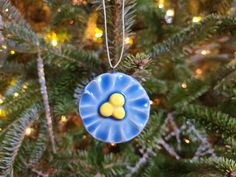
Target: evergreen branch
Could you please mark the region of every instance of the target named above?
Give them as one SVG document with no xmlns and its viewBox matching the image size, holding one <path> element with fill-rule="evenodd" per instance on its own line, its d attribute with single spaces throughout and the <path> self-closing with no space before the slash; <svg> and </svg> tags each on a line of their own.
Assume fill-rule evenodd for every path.
<svg viewBox="0 0 236 177">
<path fill-rule="evenodd" d="M 68 3 L 68 1 L 66 0 L 42 0 L 47 4 L 49 5 L 47 6 L 51 6 L 49 7 L 56 9 L 54 8 L 60 7 L 64 4 Z"/>
<path fill-rule="evenodd" d="M 180 83 L 179 83 L 173 86 L 173 87 L 168 95 L 167 99 L 170 106 L 171 105 L 178 106 L 187 104 L 199 97 L 208 91 L 209 87 L 209 86 L 202 81 L 200 80 L 195 79 L 191 79 L 186 82 Z"/>
<path fill-rule="evenodd" d="M 46 150 L 46 144 L 48 139 L 47 136 L 47 129 L 46 120 L 45 122 L 41 117 L 39 122 L 35 122 L 32 126 L 33 127 L 38 127 L 35 129 L 33 128 L 32 134 L 23 142 L 19 151 L 16 159 L 15 160 L 14 167 L 14 171 L 19 173 L 22 174 L 26 171 L 34 167 L 38 162 L 42 156 L 44 151 Z M 37 130 L 37 134 L 36 136 L 36 132 Z"/>
<path fill-rule="evenodd" d="M 7 20 L 7 21 L 16 22 L 19 24 L 24 25 L 22 26 L 26 27 L 29 31 L 31 28 L 28 24 L 24 19 L 23 17 L 22 19 L 22 16 L 15 7 L 11 4 L 10 0 L 1 0 L 0 3 L 0 14 L 3 18 Z M 8 9 L 7 11 L 5 10 Z"/>
<path fill-rule="evenodd" d="M 18 97 L 22 97 L 20 98 L 14 99 L 14 101 L 4 104 L 3 108 L 4 108 L 5 111 L 6 109 L 7 119 L 0 121 L 0 127 L 4 130 L 0 132 L 0 136 L 4 134 L 17 120 L 19 113 L 25 109 L 25 108 L 35 104 L 39 99 L 40 98 L 39 95 L 37 95 L 39 92 L 38 88 L 37 90 L 29 91 L 23 95 Z"/>
<path fill-rule="evenodd" d="M 79 84 L 78 85 L 75 91 L 74 97 L 76 98 L 76 104 L 79 105 L 80 99 L 84 91 L 84 89 L 89 82 L 95 78 L 95 76 L 93 73 L 89 78 L 84 80 Z"/>
<path fill-rule="evenodd" d="M 228 32 L 235 31 L 236 22 L 235 18 L 229 17 L 221 17 L 214 15 L 210 15 L 205 18 L 205 19 L 198 23 L 194 24 L 191 26 L 183 30 L 174 35 L 167 40 L 161 43 L 154 46 L 153 47 L 151 52 L 152 54 L 152 58 L 155 58 L 160 56 L 161 55 L 169 52 L 176 48 L 181 49 L 183 46 L 188 45 L 197 41 L 201 40 L 206 39 L 215 34 L 218 33 L 224 32 L 224 33 Z M 223 31 L 222 28 L 226 30 Z"/>
<path fill-rule="evenodd" d="M 111 57 L 113 61 L 117 61 L 119 56 L 119 52 L 121 47 L 119 44 L 122 44 L 123 40 L 121 36 L 122 36 L 121 17 L 121 9 L 120 11 L 121 5 L 121 1 L 117 0 L 113 1 L 106 1 L 107 20 L 108 32 L 109 44 L 110 42 Z M 125 3 L 125 15 L 125 36 L 127 37 L 131 35 L 131 28 L 134 23 L 135 12 L 136 0 L 126 0 Z M 97 9 L 102 9 L 102 0 L 93 0 L 93 4 L 96 5 Z"/>
<path fill-rule="evenodd" d="M 57 48 L 53 48 L 42 42 L 41 42 L 40 46 L 39 46 L 42 53 L 49 63 L 57 63 L 57 65 L 62 66 L 66 66 L 75 64 L 75 63 L 79 65 L 92 68 L 96 68 L 101 64 L 97 57 L 94 53 L 83 51 L 85 50 L 79 49 L 78 49 L 70 45 L 62 45 L 60 50 Z M 34 32 L 17 23 L 5 23 L 3 27 L 4 31 L 11 34 L 9 38 L 13 38 L 15 43 L 18 41 L 22 45 L 24 44 L 29 46 L 25 47 L 28 49 L 24 52 L 29 52 L 28 50 L 31 46 L 31 50 L 30 53 L 37 53 L 37 41 L 39 40 Z M 25 50 L 21 49 L 21 53 Z M 10 39 L 6 39 L 7 42 Z M 13 43 L 9 43 L 10 46 Z M 66 65 L 65 64 L 67 60 L 67 65 Z M 78 57 L 79 55 L 79 60 L 77 59 Z M 86 63 L 84 62 L 88 63 L 90 64 L 84 64 Z M 39 39 L 42 40 L 44 39 Z"/>
<path fill-rule="evenodd" d="M 203 9 L 205 10 L 209 10 L 210 8 L 210 12 L 213 13 L 217 13 L 222 15 L 226 15 L 229 9 L 232 5 L 233 0 L 215 0 L 213 1 L 209 0 L 211 1 L 206 1 L 204 4 Z"/>
<path fill-rule="evenodd" d="M 142 71 L 146 69 L 150 63 L 151 60 L 149 55 L 147 55 L 143 53 L 137 53 L 135 56 L 131 55 L 127 56 L 120 64 L 121 65 L 117 68 L 125 73 L 129 73 L 135 75 L 137 74 L 135 73 Z"/>
<path fill-rule="evenodd" d="M 64 20 L 68 19 L 69 20 L 76 20 L 76 22 L 81 22 L 83 24 L 86 24 L 86 19 L 87 21 L 86 15 L 87 17 L 86 11 L 84 9 L 77 6 L 73 6 L 70 4 L 69 4 L 65 3 L 67 4 L 62 4 L 60 7 L 60 11 L 54 15 L 53 19 L 51 20 L 54 26 L 55 25 L 59 23 Z M 82 27 L 82 25 L 79 26 Z M 83 25 L 85 26 L 87 25 Z"/>
<path fill-rule="evenodd" d="M 32 167 L 36 165 L 42 156 L 45 150 L 46 150 L 47 136 L 46 137 L 47 131 L 47 126 L 45 121 L 41 121 L 40 123 L 40 127 L 38 136 L 36 142 L 34 142 L 34 146 L 31 148 L 29 153 L 30 153 L 27 165 L 28 167 Z"/>
<path fill-rule="evenodd" d="M 42 48 L 41 46 L 42 55 L 43 53 L 43 58 L 48 59 L 44 61 L 50 64 L 57 63 L 57 66 L 61 66 L 66 67 L 71 64 L 72 65 L 76 64 L 79 66 L 83 66 L 89 68 L 99 68 L 99 66 L 101 63 L 98 59 L 95 53 L 91 52 L 87 52 L 81 49 L 76 48 L 70 45 L 63 45 L 60 51 L 56 49 L 48 48 L 44 47 Z M 64 61 L 67 60 L 67 63 Z"/>
<path fill-rule="evenodd" d="M 213 109 L 198 105 L 187 105 L 183 106 L 178 106 L 177 109 L 177 113 L 189 118 L 193 119 L 198 122 L 204 126 L 209 130 L 213 132 L 220 133 L 221 133 L 223 137 L 227 137 L 231 135 L 235 135 L 236 133 L 236 119 L 231 117 L 228 115 L 219 111 L 217 111 Z"/>
<path fill-rule="evenodd" d="M 232 159 L 230 159 L 222 157 L 215 160 L 211 159 L 201 158 L 200 160 L 196 161 L 190 161 L 190 163 L 191 163 L 197 167 L 210 167 L 221 172 L 223 175 L 231 177 L 231 174 L 236 172 L 236 162 Z"/>
<path fill-rule="evenodd" d="M 143 149 L 154 148 L 157 146 L 157 141 L 161 138 L 164 128 L 160 125 L 162 125 L 162 119 L 164 116 L 162 112 L 157 113 L 159 114 L 155 113 L 151 116 L 151 117 L 149 122 L 147 126 L 142 133 L 138 136 L 137 140 L 141 147 L 142 145 Z M 156 126 L 152 126 L 153 124 L 158 125 Z"/>
<path fill-rule="evenodd" d="M 25 136 L 25 130 L 31 123 L 37 119 L 38 119 L 37 109 L 36 107 L 32 107 L 22 114 L 21 118 L 16 122 L 12 125 L 11 129 L 8 131 L 4 137 L 4 139 L 2 142 L 0 150 L 0 176 L 6 176 L 10 174 L 12 170 L 14 162 Z"/>
<path fill-rule="evenodd" d="M 72 46 L 68 45 L 62 45 L 61 50 L 57 48 L 53 48 L 43 43 L 42 42 L 40 46 L 39 46 L 41 51 L 44 56 L 44 58 L 47 58 L 48 63 L 56 63 L 60 66 L 64 66 L 66 62 L 70 64 L 75 64 L 75 63 L 79 65 L 88 67 L 92 67 L 94 68 L 100 64 L 100 62 L 97 58 L 97 56 L 93 53 L 86 52 L 81 49 L 78 49 Z M 31 47 L 31 53 L 36 53 L 37 43 L 38 39 L 35 33 L 30 31 L 26 28 L 18 24 L 5 24 L 4 27 L 4 31 L 5 31 L 11 34 L 10 38 L 15 38 L 14 42 L 18 40 L 21 44 L 24 43 Z M 89 65 L 88 65 L 83 62 L 89 63 Z M 80 60 L 78 60 L 78 55 Z M 23 51 L 21 48 L 21 52 Z M 27 51 L 24 52 L 28 52 L 28 49 Z M 11 45 L 13 44 L 8 44 Z"/>
<path fill-rule="evenodd" d="M 35 33 L 33 31 L 18 23 L 5 22 L 3 26 L 2 27 L 3 32 L 9 34 L 8 37 L 9 38 L 14 38 L 14 41 L 17 42 L 17 41 L 21 43 L 27 43 L 31 45 L 31 46 L 35 46 L 37 41 L 37 37 Z"/>
</svg>

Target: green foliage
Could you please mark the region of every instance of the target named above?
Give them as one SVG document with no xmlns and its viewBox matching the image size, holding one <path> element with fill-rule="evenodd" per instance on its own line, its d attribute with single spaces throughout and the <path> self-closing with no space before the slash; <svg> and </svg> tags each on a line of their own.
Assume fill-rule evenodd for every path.
<svg viewBox="0 0 236 177">
<path fill-rule="evenodd" d="M 163 132 L 161 131 L 160 130 L 160 129 L 163 130 L 161 126 L 163 122 L 164 118 L 163 112 L 159 112 L 161 113 L 155 113 L 150 117 L 150 121 L 149 122 L 146 129 L 138 136 L 137 140 L 140 146 L 141 146 L 146 149 L 151 147 L 152 148 L 156 147 L 157 145 L 158 138 L 160 138 L 161 137 Z M 153 126 L 154 125 L 156 126 Z"/>
<path fill-rule="evenodd" d="M 224 32 L 225 33 L 235 31 L 235 27 L 236 23 L 235 18 L 227 17 L 223 17 L 212 15 L 208 15 L 205 19 L 198 23 L 194 24 L 179 32 L 174 35 L 167 40 L 154 46 L 151 52 L 152 54 L 152 58 L 156 58 L 166 53 L 176 51 L 179 49 L 182 49 L 183 46 L 189 45 L 198 41 L 201 40 L 209 38 L 213 35 L 215 34 Z"/>
<path fill-rule="evenodd" d="M 208 108 L 204 106 L 189 104 L 191 105 L 179 106 L 177 109 L 177 113 L 185 117 L 193 119 L 198 122 L 202 124 L 204 127 L 211 131 L 221 135 L 226 138 L 226 137 L 231 136 L 236 134 L 236 119 L 226 114 L 212 108 Z"/>
<path fill-rule="evenodd" d="M 44 34 L 36 34 L 18 12 L 15 7 L 11 5 L 10 0 L 0 1 L 0 10 L 4 23 L 1 29 L 9 49 L 16 49 L 17 55 L 14 59 L 17 63 L 23 61 L 24 67 L 7 62 L 1 69 L 0 78 L 0 93 L 5 92 L 5 101 L 0 107 L 7 111 L 7 119 L 0 120 L 0 126 L 3 130 L 0 134 L 0 176 L 12 175 L 17 176 L 34 176 L 34 169 L 40 169 L 44 172 L 52 171 L 49 175 L 55 177 L 68 176 L 112 176 L 124 176 L 130 173 L 130 166 L 135 166 L 143 155 L 141 151 L 153 150 L 152 157 L 134 173 L 132 177 L 164 177 L 168 176 L 181 177 L 185 175 L 189 176 L 207 176 L 228 175 L 235 170 L 235 155 L 229 156 L 235 152 L 236 119 L 233 105 L 236 97 L 235 82 L 235 65 L 229 65 L 222 67 L 207 78 L 201 80 L 193 78 L 191 64 L 187 62 L 185 56 L 190 55 L 182 48 L 210 38 L 214 35 L 225 34 L 236 34 L 236 22 L 235 17 L 209 15 L 200 22 L 183 29 L 186 24 L 180 25 L 175 24 L 179 17 L 177 13 L 173 24 L 164 23 L 165 10 L 157 9 L 157 2 L 152 0 L 126 0 L 125 15 L 126 36 L 135 37 L 134 44 L 125 50 L 124 59 L 117 70 L 127 73 L 140 80 L 153 100 L 161 98 L 160 105 L 152 105 L 152 111 L 149 123 L 140 136 L 133 141 L 125 144 L 112 146 L 94 141 L 84 131 L 81 127 L 71 128 L 72 121 L 68 119 L 68 124 L 65 122 L 66 132 L 55 131 L 58 153 L 52 155 L 47 139 L 46 123 L 41 106 L 31 106 L 41 103 L 41 98 L 36 69 L 35 56 L 37 52 L 37 40 L 40 44 L 39 48 L 45 63 L 45 68 L 50 104 L 54 117 L 76 113 L 75 97 L 77 105 L 85 86 L 97 75 L 109 70 L 103 59 L 105 58 L 104 46 L 87 46 L 83 44 L 84 29 L 86 28 L 88 16 L 97 8 L 99 12 L 98 25 L 100 29 L 103 25 L 103 18 L 101 0 L 88 1 L 88 5 L 72 5 L 71 1 L 61 0 L 44 0 L 49 6 L 53 14 L 48 27 L 44 29 L 42 33 L 49 31 L 62 32 L 66 31 L 72 37 L 64 44 L 60 44 L 56 47 L 50 46 L 44 39 Z M 178 119 L 177 124 L 183 123 L 184 118 L 193 119 L 215 135 L 221 135 L 220 143 L 212 146 L 217 148 L 217 154 L 230 158 L 220 158 L 216 161 L 205 159 L 193 162 L 177 161 L 170 157 L 157 145 L 160 138 L 173 127 L 162 127 L 164 120 L 171 110 Z M 114 63 L 119 56 L 122 41 L 121 19 L 121 6 L 114 1 L 106 1 L 108 21 L 108 33 L 111 53 Z M 205 11 L 212 5 L 212 13 L 225 14 L 232 1 L 218 1 L 206 0 Z M 36 138 L 25 138 L 25 129 L 32 124 L 37 127 L 38 132 Z M 10 89 L 7 82 L 12 77 L 19 81 Z M 174 9 L 182 8 L 188 2 L 176 1 Z M 213 100 L 215 107 L 209 104 L 207 98 L 216 96 L 223 100 L 217 99 Z M 22 87 L 25 82 L 29 83 L 27 91 L 23 92 Z M 224 154 L 223 144 L 231 149 Z M 29 61 L 22 60 L 25 53 L 28 57 Z M 191 142 L 190 149 L 196 149 L 195 144 Z M 192 164 L 198 164 L 199 169 L 195 170 Z M 186 22 L 186 15 L 178 21 Z M 21 94 L 13 99 L 14 92 Z M 68 25 L 69 20 L 73 20 L 74 25 Z M 182 153 L 186 156 L 187 150 L 183 148 Z M 10 11 L 4 14 L 6 8 Z M 186 88 L 181 86 L 184 82 Z M 35 121 L 40 117 L 40 121 Z"/>
<path fill-rule="evenodd" d="M 167 98 L 169 105 L 178 106 L 182 105 L 186 105 L 192 101 L 197 100 L 195 99 L 207 92 L 209 87 L 207 84 L 200 80 L 194 79 L 192 79 L 182 83 L 178 83 L 175 85 L 174 85 Z"/>
<path fill-rule="evenodd" d="M 34 138 L 26 138 L 22 144 L 20 148 L 17 156 L 15 160 L 14 167 L 14 171 L 22 174 L 24 173 L 31 168 L 33 168 L 38 163 L 42 156 L 45 150 L 46 150 L 47 136 L 44 135 L 47 133 L 47 129 L 46 122 L 43 120 L 46 118 L 41 116 L 40 120 L 37 122 L 35 122 L 34 127 L 38 126 L 37 138 L 35 141 Z"/>
<path fill-rule="evenodd" d="M 208 167 L 212 168 L 218 171 L 223 175 L 226 177 L 226 176 L 230 176 L 231 172 L 235 172 L 236 170 L 236 162 L 234 160 L 225 158 L 219 158 L 215 160 L 213 159 L 209 159 L 203 158 L 197 161 L 191 161 L 191 162 L 196 168 L 203 167 L 207 168 Z"/>
<path fill-rule="evenodd" d="M 34 121 L 38 119 L 37 107 L 30 107 L 23 115 L 13 124 L 12 125 L 10 130 L 5 133 L 4 139 L 1 144 L 0 151 L 0 175 L 5 176 L 10 175 L 8 174 L 12 173 L 14 162 L 18 154 L 18 152 L 24 139 L 25 135 L 25 129 L 31 125 Z"/>
<path fill-rule="evenodd" d="M 0 7 L 1 17 L 2 15 L 4 19 L 5 18 L 10 21 L 12 20 L 13 21 L 17 22 L 17 23 L 22 25 L 29 29 L 30 29 L 30 27 L 26 22 L 22 16 L 14 6 L 12 6 L 11 2 L 8 0 L 4 0 L 6 1 L 1 1 L 0 3 Z M 8 13 L 3 13 L 6 12 L 6 9 L 8 9 Z"/>
<path fill-rule="evenodd" d="M 43 52 L 43 58 L 44 58 L 46 63 L 51 64 L 56 64 L 56 66 L 62 67 L 66 69 L 67 68 L 74 68 L 79 66 L 96 69 L 98 66 L 99 68 L 100 61 L 98 60 L 96 55 L 92 52 L 88 52 L 81 50 L 83 49 L 78 49 L 71 45 L 63 45 L 60 50 L 58 49 L 52 48 L 44 49 L 46 50 L 44 54 Z"/>
<path fill-rule="evenodd" d="M 111 54 L 110 53 L 111 57 L 114 61 L 118 61 L 120 53 L 121 47 L 122 42 L 123 44 L 122 33 L 121 9 L 122 3 L 119 3 L 119 1 L 106 1 L 107 20 L 108 34 L 109 41 Z M 131 28 L 134 23 L 134 17 L 136 2 L 135 0 L 126 0 L 125 3 L 125 10 L 124 8 L 125 14 L 125 36 L 130 36 L 131 34 Z M 97 9 L 101 10 L 99 15 L 103 17 L 102 4 L 102 0 L 93 0 L 92 2 Z M 103 24 L 105 22 L 102 22 L 102 26 Z M 126 55 L 126 53 L 123 54 Z"/>
</svg>

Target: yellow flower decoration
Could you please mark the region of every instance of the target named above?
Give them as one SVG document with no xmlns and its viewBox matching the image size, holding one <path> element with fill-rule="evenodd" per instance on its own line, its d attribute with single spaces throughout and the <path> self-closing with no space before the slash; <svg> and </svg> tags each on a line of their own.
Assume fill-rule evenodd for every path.
<svg viewBox="0 0 236 177">
<path fill-rule="evenodd" d="M 123 119 L 125 117 L 126 113 L 124 107 L 125 99 L 123 95 L 118 93 L 115 93 L 111 95 L 108 102 L 105 103 L 100 106 L 100 114 L 104 117 L 108 117 L 112 116 L 117 119 Z"/>
</svg>

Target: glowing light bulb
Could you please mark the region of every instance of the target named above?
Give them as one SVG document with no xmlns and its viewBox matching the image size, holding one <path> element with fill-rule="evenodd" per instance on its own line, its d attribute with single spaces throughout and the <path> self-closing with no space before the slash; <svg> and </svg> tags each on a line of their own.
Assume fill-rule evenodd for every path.
<svg viewBox="0 0 236 177">
<path fill-rule="evenodd" d="M 13 96 L 14 96 L 14 98 L 18 97 L 19 95 L 18 91 L 17 93 L 16 91 Z"/>
<path fill-rule="evenodd" d="M 8 12 L 10 10 L 7 8 L 6 7 L 5 12 Z"/>
<path fill-rule="evenodd" d="M 210 51 L 208 50 L 202 50 L 201 53 L 202 55 L 206 55 L 210 53 Z"/>
<path fill-rule="evenodd" d="M 164 8 L 164 4 L 163 3 L 159 3 L 158 6 L 160 9 Z"/>
<path fill-rule="evenodd" d="M 158 5 L 158 6 L 160 9 L 164 8 L 164 0 L 159 0 Z"/>
<path fill-rule="evenodd" d="M 184 138 L 184 142 L 187 144 L 190 144 L 190 140 L 186 138 Z"/>
<path fill-rule="evenodd" d="M 14 55 L 15 53 L 14 49 L 13 51 L 12 49 L 10 52 L 11 55 Z"/>
<path fill-rule="evenodd" d="M 21 87 L 24 89 L 28 89 L 28 88 L 27 84 L 25 84 Z"/>
<path fill-rule="evenodd" d="M 197 23 L 201 21 L 202 17 L 198 16 L 194 16 L 192 19 L 193 24 L 194 23 Z"/>
<path fill-rule="evenodd" d="M 2 109 L 0 107 L 0 117 L 5 117 L 6 116 L 6 112 Z"/>
<path fill-rule="evenodd" d="M 125 40 L 125 44 L 128 45 L 133 45 L 134 42 L 132 38 L 130 37 L 126 37 Z"/>
<path fill-rule="evenodd" d="M 16 84 L 16 80 L 15 79 L 11 80 L 10 85 L 10 86 L 14 86 Z"/>
<path fill-rule="evenodd" d="M 195 70 L 197 71 L 195 71 L 197 75 L 200 75 L 204 72 L 199 68 L 197 69 Z"/>
<path fill-rule="evenodd" d="M 66 123 L 68 121 L 67 117 L 63 115 L 64 116 L 61 116 L 60 122 L 62 123 Z"/>
<path fill-rule="evenodd" d="M 56 33 L 54 32 L 49 32 L 51 33 L 47 33 L 45 37 L 45 40 L 46 42 L 54 47 L 56 47 L 58 44 L 58 37 Z"/>
<path fill-rule="evenodd" d="M 2 128 L 0 128 L 0 131 L 2 131 Z"/>
<path fill-rule="evenodd" d="M 51 41 L 51 45 L 55 47 L 58 45 L 57 39 L 52 39 Z"/>
<path fill-rule="evenodd" d="M 113 143 L 110 145 L 114 147 L 117 145 Z"/>
<path fill-rule="evenodd" d="M 0 105 L 4 103 L 4 101 L 1 97 L 0 100 Z"/>
<path fill-rule="evenodd" d="M 153 105 L 154 103 L 151 99 L 150 101 L 150 105 Z"/>
<path fill-rule="evenodd" d="M 182 83 L 181 86 L 181 87 L 185 89 L 186 87 L 187 89 L 187 84 L 186 83 Z"/>
<path fill-rule="evenodd" d="M 176 14 L 175 13 L 173 9 L 169 9 L 166 11 L 166 15 L 170 17 L 172 17 Z"/>
<path fill-rule="evenodd" d="M 2 48 L 6 50 L 7 48 L 7 46 L 6 45 L 2 45 Z"/>
<path fill-rule="evenodd" d="M 97 39 L 102 37 L 103 35 L 103 31 L 101 29 L 97 28 L 95 28 L 95 38 L 97 38 Z"/>
<path fill-rule="evenodd" d="M 33 130 L 33 128 L 29 127 L 27 129 L 26 127 L 25 134 L 26 136 L 30 136 L 32 134 Z"/>
</svg>

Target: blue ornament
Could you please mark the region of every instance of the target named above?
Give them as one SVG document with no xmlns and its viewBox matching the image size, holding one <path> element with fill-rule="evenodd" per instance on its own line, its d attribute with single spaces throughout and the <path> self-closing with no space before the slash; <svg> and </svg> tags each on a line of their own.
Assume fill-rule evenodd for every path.
<svg viewBox="0 0 236 177">
<path fill-rule="evenodd" d="M 148 121 L 150 112 L 150 101 L 148 96 L 145 90 L 137 80 L 128 75 L 122 73 L 116 72 L 111 73 L 107 73 L 100 75 L 90 82 L 85 88 L 84 92 L 81 97 L 79 103 L 79 110 L 81 118 L 86 129 L 94 138 L 107 143 L 119 143 L 126 142 L 132 139 L 141 133 Z"/>
</svg>

